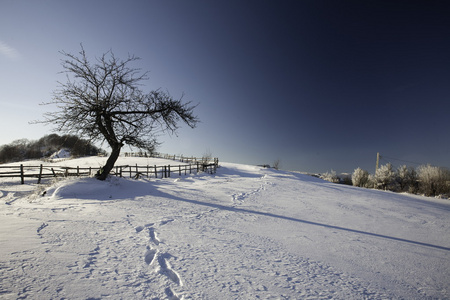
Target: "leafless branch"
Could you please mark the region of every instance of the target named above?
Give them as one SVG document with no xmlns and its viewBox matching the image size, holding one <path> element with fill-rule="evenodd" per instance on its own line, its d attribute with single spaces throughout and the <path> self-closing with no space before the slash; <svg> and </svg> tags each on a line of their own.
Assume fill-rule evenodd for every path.
<svg viewBox="0 0 450 300">
<path fill-rule="evenodd" d="M 59 87 L 54 92 L 52 101 L 45 103 L 56 105 L 57 111 L 45 113 L 42 123 L 53 124 L 58 132 L 74 133 L 98 140 L 106 140 L 113 150 L 110 158 L 112 165 L 107 163 L 108 167 L 112 167 L 122 146 L 126 144 L 133 146 L 153 149 L 157 145 L 156 136 L 157 132 L 166 132 L 175 133 L 181 123 L 185 123 L 193 129 L 199 121 L 193 112 L 196 106 L 189 102 L 183 103 L 181 98 L 176 100 L 167 92 L 156 90 L 145 93 L 141 90 L 144 81 L 148 79 L 147 73 L 130 66 L 141 58 L 129 55 L 125 60 L 118 59 L 111 50 L 90 62 L 82 45 L 81 50 L 76 56 L 62 51 L 63 58 L 61 62 L 66 78 L 66 83 L 59 83 Z"/>
</svg>

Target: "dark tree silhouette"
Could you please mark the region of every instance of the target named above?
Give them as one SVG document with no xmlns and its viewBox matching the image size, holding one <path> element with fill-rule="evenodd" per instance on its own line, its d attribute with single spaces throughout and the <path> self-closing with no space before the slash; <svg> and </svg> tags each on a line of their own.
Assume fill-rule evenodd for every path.
<svg viewBox="0 0 450 300">
<path fill-rule="evenodd" d="M 192 113 L 195 107 L 189 102 L 183 103 L 181 98 L 176 100 L 167 92 L 156 90 L 146 93 L 141 90 L 142 82 L 148 79 L 146 72 L 142 73 L 140 69 L 129 66 L 140 58 L 130 55 L 124 60 L 118 59 L 110 50 L 90 63 L 83 48 L 78 55 L 61 52 L 64 57 L 62 64 L 68 80 L 64 83 L 59 82 L 59 89 L 55 90 L 52 101 L 43 104 L 53 104 L 58 108 L 55 112 L 44 113 L 45 120 L 40 122 L 56 125 L 55 131 L 71 133 L 94 140 L 106 141 L 111 148 L 111 153 L 106 163 L 96 176 L 100 180 L 106 179 L 119 156 L 122 147 L 127 144 L 142 149 L 153 151 L 157 143 L 156 136 L 162 132 L 174 133 L 178 128 L 181 121 L 194 129 L 199 119 Z"/>
</svg>

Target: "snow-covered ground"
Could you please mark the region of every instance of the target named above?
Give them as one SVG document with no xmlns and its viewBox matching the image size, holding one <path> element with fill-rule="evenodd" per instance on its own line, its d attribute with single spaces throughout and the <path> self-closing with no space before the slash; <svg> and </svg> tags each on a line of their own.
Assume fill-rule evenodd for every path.
<svg viewBox="0 0 450 300">
<path fill-rule="evenodd" d="M 38 187 L 31 178 L 22 186 L 19 179 L 3 179 L 0 184 L 0 299 L 450 299 L 450 201 L 333 184 L 306 175 L 222 162 L 216 175 L 202 174 L 162 179 L 124 179 L 114 177 L 104 183 L 91 178 L 73 178 Z M 69 166 L 99 166 L 107 159 L 94 157 L 58 162 Z M 120 158 L 119 164 L 162 165 L 175 162 L 145 158 Z"/>
<path fill-rule="evenodd" d="M 71 155 L 70 151 L 66 149 L 62 149 L 54 153 L 50 156 L 50 159 L 58 159 L 69 158 Z"/>
</svg>

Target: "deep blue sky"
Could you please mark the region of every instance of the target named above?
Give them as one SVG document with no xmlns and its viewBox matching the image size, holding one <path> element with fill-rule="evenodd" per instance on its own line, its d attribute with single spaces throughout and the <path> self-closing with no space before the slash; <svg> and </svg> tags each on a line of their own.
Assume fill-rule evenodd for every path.
<svg viewBox="0 0 450 300">
<path fill-rule="evenodd" d="M 359 166 L 373 173 L 377 151 L 383 156 L 408 161 L 450 167 L 450 4 L 445 1 L 149 1 L 22 1 L 2 0 L 0 4 L 0 123 L 2 129 L 0 145 L 20 138 L 37 139 L 50 132 L 51 128 L 27 123 L 38 118 L 51 107 L 43 107 L 38 104 L 50 100 L 58 80 L 62 80 L 59 50 L 77 54 L 81 42 L 92 59 L 111 49 L 120 58 L 132 53 L 142 58 L 138 66 L 151 74 L 145 90 L 164 88 L 177 98 L 184 92 L 185 100 L 200 104 L 195 111 L 202 122 L 196 129 L 182 128 L 177 136 L 162 137 L 161 152 L 200 156 L 208 151 L 224 161 L 254 164 L 269 164 L 280 158 L 283 169 L 313 172 L 324 172 L 331 169 L 341 172 L 350 172 Z M 392 160 L 395 166 L 401 164 L 399 160 Z"/>
</svg>

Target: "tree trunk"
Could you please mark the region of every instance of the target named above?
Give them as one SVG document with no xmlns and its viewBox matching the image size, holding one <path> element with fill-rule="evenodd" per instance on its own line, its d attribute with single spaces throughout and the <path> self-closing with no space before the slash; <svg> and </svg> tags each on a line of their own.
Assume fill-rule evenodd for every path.
<svg viewBox="0 0 450 300">
<path fill-rule="evenodd" d="M 121 150 L 121 146 L 114 146 L 116 147 L 112 147 L 112 151 L 105 165 L 96 173 L 95 177 L 100 180 L 104 180 L 107 178 L 114 166 L 114 165 L 118 158 Z"/>
</svg>

